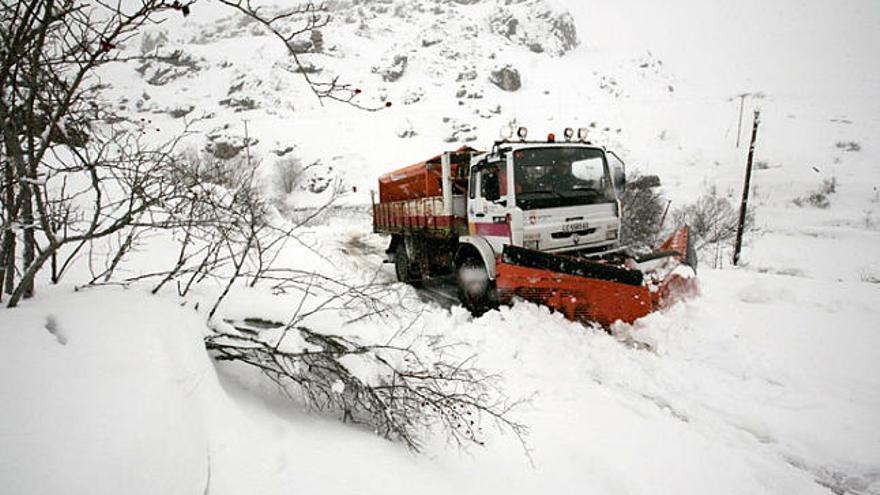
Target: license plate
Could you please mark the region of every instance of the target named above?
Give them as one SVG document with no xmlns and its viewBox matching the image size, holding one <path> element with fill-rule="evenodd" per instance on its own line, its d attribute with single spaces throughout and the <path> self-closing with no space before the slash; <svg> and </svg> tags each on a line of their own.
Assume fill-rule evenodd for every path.
<svg viewBox="0 0 880 495">
<path fill-rule="evenodd" d="M 587 222 L 574 222 L 568 223 L 563 225 L 562 232 L 573 232 L 577 231 L 588 230 L 589 226 Z"/>
</svg>

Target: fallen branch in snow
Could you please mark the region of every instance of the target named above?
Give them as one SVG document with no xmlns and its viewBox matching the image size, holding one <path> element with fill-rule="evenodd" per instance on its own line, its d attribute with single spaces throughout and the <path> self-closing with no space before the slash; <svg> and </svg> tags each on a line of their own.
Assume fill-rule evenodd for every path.
<svg viewBox="0 0 880 495">
<path fill-rule="evenodd" d="M 476 367 L 472 356 L 464 359 L 454 359 L 445 352 L 454 347 L 438 338 L 419 338 L 406 345 L 384 344 L 379 345 L 363 344 L 342 336 L 319 333 L 303 326 L 263 323 L 260 328 L 227 322 L 213 327 L 215 333 L 205 338 L 206 347 L 218 361 L 235 361 L 256 367 L 292 399 L 301 399 L 316 410 L 340 412 L 343 421 L 366 425 L 382 437 L 401 441 L 414 451 L 421 451 L 426 436 L 438 430 L 452 443 L 460 447 L 484 444 L 483 427 L 486 421 L 514 434 L 528 456 L 529 450 L 525 440 L 528 428 L 510 417 L 514 409 L 529 400 L 510 400 L 500 387 L 500 378 Z"/>
</svg>

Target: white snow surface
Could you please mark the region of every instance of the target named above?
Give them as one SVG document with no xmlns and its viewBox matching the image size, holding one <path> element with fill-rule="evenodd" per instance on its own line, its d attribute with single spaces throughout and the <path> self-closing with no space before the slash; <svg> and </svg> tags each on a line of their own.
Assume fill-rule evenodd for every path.
<svg viewBox="0 0 880 495">
<path fill-rule="evenodd" d="M 58 288 L 41 282 L 36 298 L 0 314 L 0 492 L 18 494 L 529 493 L 573 490 L 586 493 L 880 493 L 880 173 L 877 137 L 880 133 L 880 8 L 874 0 L 744 2 L 530 2 L 515 12 L 571 12 L 581 44 L 562 55 L 532 52 L 526 44 L 547 27 L 532 19 L 512 40 L 491 32 L 489 19 L 505 2 L 393 2 L 333 2 L 334 23 L 324 29 L 325 53 L 305 60 L 364 89 L 364 103 L 394 102 L 390 109 L 370 113 L 316 101 L 298 77 L 278 69 L 286 57 L 278 42 L 209 3 L 196 5 L 188 20 L 173 18 L 154 29 L 166 31 L 169 45 L 197 58 L 201 69 L 160 86 L 147 84 L 132 64 L 109 67 L 107 101 L 132 118 L 150 118 L 158 136 L 172 134 L 183 125 L 164 112 L 193 105 L 193 116 L 210 112 L 192 143 L 200 147 L 211 133 L 241 138 L 245 118 L 268 182 L 277 151 L 292 145 L 305 162 L 321 159 L 314 177 L 337 177 L 351 194 L 303 235 L 304 246 L 291 245 L 280 263 L 353 282 L 394 280 L 393 268 L 380 261 L 388 240 L 372 233 L 366 207 L 377 175 L 464 144 L 486 147 L 513 118 L 537 135 L 595 123 L 593 139 L 621 151 L 632 168 L 659 175 L 673 205 L 685 205 L 709 187 L 738 200 L 747 147 L 735 147 L 740 92 L 764 92 L 764 98 L 747 98 L 742 140 L 747 142 L 751 110 L 760 105 L 762 116 L 752 194 L 759 231 L 749 236 L 740 268 L 703 262 L 698 272 L 701 295 L 608 333 L 568 321 L 542 307 L 520 302 L 473 320 L 460 306 L 448 310 L 419 300 L 409 286 L 392 285 L 419 317 L 411 332 L 465 342 L 481 367 L 501 374 L 510 397 L 533 397 L 514 417 L 529 426 L 530 462 L 512 435 L 489 430 L 485 447 L 459 451 L 434 437 L 421 455 L 283 398 L 270 383 L 240 368 L 213 363 L 204 349 L 205 313 L 217 291 L 206 287 L 185 301 L 168 292 L 153 296 L 143 287 L 72 290 L 76 275 Z M 298 300 L 259 288 L 236 288 L 220 309 L 221 317 L 287 320 Z M 314 329 L 376 342 L 395 330 L 368 322 L 346 325 L 340 315 L 323 314 L 307 322 Z M 173 255 L 159 239 L 122 267 L 134 275 Z M 487 81 L 490 68 L 510 63 L 521 71 L 523 88 L 506 93 Z M 833 176 L 838 184 L 826 209 L 793 204 Z M 388 83 L 374 72 L 402 53 L 409 58 L 402 78 Z M 302 189 L 282 200 L 295 207 L 320 204 L 325 196 Z M 232 96 L 253 98 L 259 108 L 237 112 L 217 102 Z M 360 375 L 370 367 L 353 359 L 344 363 Z M 858 142 L 860 151 L 848 151 L 838 143 Z M 292 349 L 309 344 L 291 339 Z"/>
<path fill-rule="evenodd" d="M 649 346 L 651 351 L 596 329 L 586 328 L 531 304 L 518 304 L 473 320 L 461 309 L 426 308 L 420 331 L 467 341 L 485 369 L 502 372 L 509 394 L 535 397 L 515 417 L 531 426 L 532 467 L 511 435 L 491 433 L 486 447 L 459 453 L 435 439 L 420 457 L 364 431 L 310 414 L 274 393 L 271 386 L 223 367 L 219 376 L 200 343 L 205 324 L 200 313 L 168 297 L 150 297 L 136 290 L 97 289 L 78 293 L 51 291 L 43 303 L 4 313 L 0 389 L 4 402 L 0 433 L 6 447 L 0 453 L 0 477 L 9 493 L 194 493 L 209 485 L 209 493 L 289 493 L 291 488 L 308 493 L 451 493 L 525 493 L 576 488 L 599 493 L 829 493 L 825 485 L 858 493 L 876 493 L 880 460 L 880 384 L 877 372 L 876 288 L 869 284 L 821 281 L 732 270 L 704 270 L 700 276 L 704 295 L 615 330 Z M 364 339 L 384 334 L 381 328 L 347 329 Z"/>
</svg>

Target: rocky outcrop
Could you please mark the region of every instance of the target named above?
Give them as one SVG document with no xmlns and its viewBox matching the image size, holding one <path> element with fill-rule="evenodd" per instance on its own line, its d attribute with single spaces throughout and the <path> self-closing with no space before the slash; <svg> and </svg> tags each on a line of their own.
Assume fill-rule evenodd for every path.
<svg viewBox="0 0 880 495">
<path fill-rule="evenodd" d="M 503 90 L 512 92 L 520 89 L 522 85 L 519 71 L 511 65 L 506 65 L 492 71 L 489 78 L 491 82 Z"/>
<path fill-rule="evenodd" d="M 504 6 L 497 9 L 489 18 L 490 29 L 496 34 L 537 53 L 546 53 L 556 56 L 560 56 L 575 48 L 579 43 L 577 32 L 573 18 L 568 12 L 557 12 L 540 0 L 533 0 Z"/>
</svg>

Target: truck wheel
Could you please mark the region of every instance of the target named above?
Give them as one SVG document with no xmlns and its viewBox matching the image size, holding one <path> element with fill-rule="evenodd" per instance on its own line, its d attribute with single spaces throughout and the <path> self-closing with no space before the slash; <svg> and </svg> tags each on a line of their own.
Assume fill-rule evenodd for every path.
<svg viewBox="0 0 880 495">
<path fill-rule="evenodd" d="M 404 243 L 400 242 L 397 246 L 394 256 L 395 271 L 398 281 L 413 285 L 419 285 L 421 282 L 421 274 L 417 264 L 412 261 L 407 254 Z"/>
<path fill-rule="evenodd" d="M 498 306 L 497 292 L 494 281 L 489 279 L 487 270 L 481 259 L 471 256 L 466 256 L 459 264 L 457 269 L 458 289 L 459 298 L 463 306 L 469 310 L 473 316 L 479 316 Z"/>
</svg>

